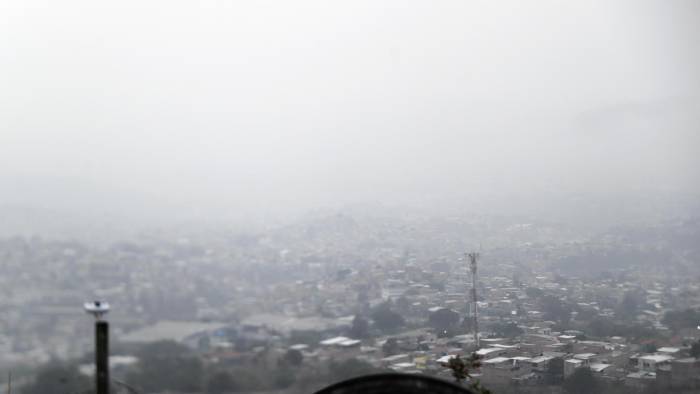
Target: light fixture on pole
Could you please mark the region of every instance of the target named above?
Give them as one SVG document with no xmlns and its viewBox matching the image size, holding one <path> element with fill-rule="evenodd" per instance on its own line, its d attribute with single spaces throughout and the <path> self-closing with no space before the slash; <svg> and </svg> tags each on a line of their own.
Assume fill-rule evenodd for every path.
<svg viewBox="0 0 700 394">
<path fill-rule="evenodd" d="M 108 303 L 100 301 L 86 302 L 84 306 L 85 311 L 95 317 L 95 374 L 96 394 L 109 394 L 109 327 L 108 323 L 102 319 L 109 312 L 110 308 Z"/>
</svg>

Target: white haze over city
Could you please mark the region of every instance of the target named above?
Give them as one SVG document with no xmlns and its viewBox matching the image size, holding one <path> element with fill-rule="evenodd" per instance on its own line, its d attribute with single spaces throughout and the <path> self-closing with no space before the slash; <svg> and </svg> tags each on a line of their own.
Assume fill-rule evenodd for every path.
<svg viewBox="0 0 700 394">
<path fill-rule="evenodd" d="M 161 220 L 255 221 L 360 203 L 531 213 L 551 210 L 575 196 L 601 202 L 670 195 L 697 198 L 700 138 L 700 3 L 696 1 L 230 1 L 128 0 L 115 2 L 7 0 L 0 5 L 0 206 L 85 214 L 89 221 L 112 215 L 155 223 Z"/>
</svg>

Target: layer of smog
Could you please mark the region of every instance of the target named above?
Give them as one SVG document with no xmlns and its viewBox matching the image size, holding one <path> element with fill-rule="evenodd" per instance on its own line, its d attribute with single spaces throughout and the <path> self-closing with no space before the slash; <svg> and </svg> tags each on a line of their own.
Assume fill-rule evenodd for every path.
<svg viewBox="0 0 700 394">
<path fill-rule="evenodd" d="M 313 1 L 127 0 L 118 2 L 6 0 L 0 4 L 0 389 L 8 394 L 233 393 L 542 393 L 565 394 L 700 393 L 700 3 L 693 0 L 545 1 Z"/>
</svg>

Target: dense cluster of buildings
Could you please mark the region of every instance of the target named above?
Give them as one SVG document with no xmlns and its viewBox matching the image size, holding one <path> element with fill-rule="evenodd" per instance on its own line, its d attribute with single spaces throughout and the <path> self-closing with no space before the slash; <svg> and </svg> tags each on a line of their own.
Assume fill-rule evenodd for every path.
<svg viewBox="0 0 700 394">
<path fill-rule="evenodd" d="M 636 240 L 616 233 L 585 241 L 548 225 L 514 224 L 501 219 L 359 219 L 338 215 L 253 236 L 211 232 L 187 235 L 160 234 L 106 246 L 90 246 L 75 242 L 17 238 L 0 240 L 1 289 L 0 360 L 4 365 L 41 363 L 53 357 L 65 358 L 78 357 L 91 349 L 90 320 L 82 315 L 81 306 L 86 299 L 107 299 L 113 307 L 111 319 L 116 344 L 137 344 L 172 339 L 196 349 L 207 362 L 225 365 L 255 365 L 272 369 L 290 350 L 303 355 L 303 364 L 311 368 L 333 360 L 358 359 L 379 368 L 449 377 L 448 361 L 458 355 L 466 357 L 476 351 L 482 364 L 473 374 L 487 386 L 497 388 L 557 385 L 585 367 L 602 383 L 640 389 L 644 387 L 700 387 L 700 360 L 691 356 L 691 345 L 700 339 L 698 327 L 668 326 L 666 312 L 700 307 L 696 249 L 675 250 L 669 257 L 667 240 Z M 477 287 L 480 328 L 478 345 L 467 313 L 472 278 L 462 257 L 466 237 L 482 240 L 485 250 Z M 629 256 L 653 256 L 632 270 L 621 265 L 580 276 L 577 264 L 598 263 L 611 253 L 622 261 Z M 396 322 L 380 323 L 381 313 L 391 313 Z M 552 269 L 558 265 L 573 269 Z"/>
</svg>

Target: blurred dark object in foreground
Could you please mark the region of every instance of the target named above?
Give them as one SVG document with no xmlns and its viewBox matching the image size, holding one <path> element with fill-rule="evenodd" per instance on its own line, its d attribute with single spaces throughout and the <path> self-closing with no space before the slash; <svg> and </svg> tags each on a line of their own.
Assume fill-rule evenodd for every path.
<svg viewBox="0 0 700 394">
<path fill-rule="evenodd" d="M 351 379 L 334 384 L 319 391 L 315 394 L 352 394 L 356 393 L 369 394 L 394 394 L 403 393 L 410 394 L 414 393 L 419 394 L 425 394 L 429 393 L 440 394 L 459 394 L 472 393 L 472 391 L 447 381 L 427 376 L 392 373 L 369 375 Z"/>
</svg>

